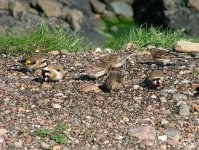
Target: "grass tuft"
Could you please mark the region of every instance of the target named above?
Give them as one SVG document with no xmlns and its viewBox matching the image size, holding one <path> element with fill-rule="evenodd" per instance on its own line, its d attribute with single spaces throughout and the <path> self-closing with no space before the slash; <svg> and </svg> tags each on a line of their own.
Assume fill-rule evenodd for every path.
<svg viewBox="0 0 199 150">
<path fill-rule="evenodd" d="M 65 49 L 69 51 L 83 51 L 88 50 L 91 45 L 90 45 L 82 38 L 76 34 L 68 31 L 64 31 L 61 27 L 57 26 L 55 30 L 52 31 L 45 23 L 40 23 L 40 24 L 22 33 L 5 33 L 0 35 L 0 53 L 12 54 L 16 55 L 23 54 L 30 54 L 34 53 L 34 50 L 38 49 L 42 52 L 46 52 L 54 50 L 60 50 Z"/>
<path fill-rule="evenodd" d="M 43 137 L 47 137 L 56 142 L 62 144 L 67 144 L 67 142 L 66 138 L 64 134 L 64 132 L 67 128 L 68 127 L 64 124 L 61 124 L 55 127 L 51 130 L 42 129 L 36 130 L 32 133 L 32 135 L 37 136 Z"/>
<path fill-rule="evenodd" d="M 175 42 L 179 40 L 184 40 L 193 41 L 191 42 L 197 41 L 197 39 L 193 37 L 185 37 L 182 30 L 176 31 L 172 31 L 168 29 L 162 30 L 162 28 L 158 28 L 152 27 L 146 28 L 142 26 L 139 28 L 131 28 L 128 30 L 122 32 L 113 39 L 106 43 L 105 46 L 106 47 L 116 50 L 120 48 L 124 44 L 130 42 L 134 43 L 137 47 L 139 49 L 141 49 L 146 46 L 150 44 L 150 45 L 154 45 L 158 47 L 168 48 L 172 48 L 171 47 L 174 43 Z"/>
</svg>

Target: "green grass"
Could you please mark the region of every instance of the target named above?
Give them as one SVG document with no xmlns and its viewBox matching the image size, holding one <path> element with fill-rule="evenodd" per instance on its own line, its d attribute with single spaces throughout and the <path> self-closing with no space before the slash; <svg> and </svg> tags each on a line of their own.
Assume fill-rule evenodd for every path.
<svg viewBox="0 0 199 150">
<path fill-rule="evenodd" d="M 65 135 L 64 137 L 64 132 L 67 128 L 68 127 L 64 124 L 61 124 L 55 127 L 51 130 L 44 129 L 40 129 L 33 132 L 32 135 L 37 136 L 43 137 L 47 137 L 56 142 L 62 144 L 67 144 L 67 141 Z"/>
<path fill-rule="evenodd" d="M 134 28 L 129 28 L 128 30 L 124 30 L 117 35 L 113 39 L 106 43 L 104 47 L 107 47 L 112 49 L 115 50 L 119 49 L 124 44 L 130 42 L 134 43 L 137 47 L 139 49 L 141 49 L 147 45 L 154 45 L 158 47 L 169 48 L 171 48 L 174 43 L 175 42 L 179 40 L 186 40 L 190 41 L 195 42 L 199 41 L 198 38 L 190 37 L 187 36 L 185 37 L 181 30 L 175 32 L 168 29 L 162 30 L 161 28 L 149 27 L 148 28 L 142 27 L 136 28 L 132 27 Z"/>
<path fill-rule="evenodd" d="M 90 45 L 82 38 L 76 34 L 73 34 L 65 31 L 61 28 L 58 25 L 54 31 L 50 30 L 48 26 L 44 23 L 42 23 L 37 26 L 30 29 L 22 33 L 9 33 L 1 34 L 0 37 L 0 53 L 5 53 L 17 55 L 22 54 L 33 54 L 35 49 L 39 49 L 42 52 L 46 52 L 56 50 L 60 50 L 65 49 L 69 51 L 83 51 L 88 50 L 91 45 Z"/>
</svg>

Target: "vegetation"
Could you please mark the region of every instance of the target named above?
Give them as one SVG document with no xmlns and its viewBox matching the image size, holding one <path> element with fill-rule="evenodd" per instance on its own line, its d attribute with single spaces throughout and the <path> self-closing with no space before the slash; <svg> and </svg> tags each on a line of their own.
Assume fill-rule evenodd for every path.
<svg viewBox="0 0 199 150">
<path fill-rule="evenodd" d="M 64 124 L 61 124 L 55 127 L 51 130 L 44 129 L 40 129 L 33 132 L 32 135 L 37 136 L 43 137 L 47 137 L 56 142 L 62 144 L 67 144 L 67 141 L 65 135 L 64 137 L 64 132 L 67 128 L 68 127 Z"/>
<path fill-rule="evenodd" d="M 150 45 L 154 45 L 158 47 L 171 48 L 171 47 L 173 44 L 175 42 L 179 40 L 186 40 L 195 42 L 199 40 L 197 38 L 185 36 L 183 33 L 183 30 L 176 31 L 174 32 L 168 29 L 163 30 L 162 28 L 148 27 L 144 27 L 142 26 L 138 28 L 131 28 L 128 30 L 123 30 L 123 32 L 120 32 L 119 35 L 115 36 L 116 37 L 106 43 L 105 47 L 111 48 L 116 50 L 120 48 L 123 44 L 130 42 L 134 43 L 138 48 L 139 49 L 140 49 L 150 44 Z"/>
<path fill-rule="evenodd" d="M 60 50 L 65 49 L 69 51 L 84 51 L 94 47 L 96 47 L 87 42 L 81 37 L 74 33 L 64 31 L 63 29 L 58 26 L 52 31 L 45 23 L 41 23 L 41 24 L 26 31 L 22 33 L 6 33 L 0 35 L 0 53 L 5 53 L 14 55 L 33 54 L 37 48 L 41 52 L 46 52 L 54 50 Z M 107 39 L 107 41 L 104 47 L 109 48 L 116 50 L 120 48 L 124 43 L 132 42 L 140 49 L 149 44 L 155 45 L 155 46 L 167 48 L 171 48 L 171 46 L 175 41 L 183 39 L 191 41 L 198 41 L 198 38 L 190 37 L 185 37 L 182 31 L 176 31 L 174 32 L 167 29 L 163 30 L 160 28 L 142 26 L 140 27 L 136 27 L 135 24 L 130 27 L 129 26 L 130 23 L 133 24 L 133 20 L 128 20 L 123 20 L 123 23 L 117 27 L 121 30 L 115 33 L 110 33 Z M 106 27 L 104 29 L 103 33 L 109 33 L 108 28 L 112 25 L 117 24 L 122 21 L 114 18 L 112 20 L 108 20 L 104 19 L 103 22 L 105 22 Z"/>
<path fill-rule="evenodd" d="M 68 31 L 67 32 L 58 26 L 56 28 L 54 31 L 50 30 L 50 29 L 46 24 L 42 23 L 41 24 L 26 31 L 27 32 L 19 33 L 9 33 L 1 34 L 0 37 L 0 53 L 6 53 L 18 55 L 21 54 L 29 54 L 33 53 L 36 49 L 40 50 L 42 52 L 47 52 L 53 50 L 58 50 L 65 49 L 71 51 L 81 51 L 86 50 L 88 49 L 90 45 L 82 38 L 75 34 Z"/>
</svg>

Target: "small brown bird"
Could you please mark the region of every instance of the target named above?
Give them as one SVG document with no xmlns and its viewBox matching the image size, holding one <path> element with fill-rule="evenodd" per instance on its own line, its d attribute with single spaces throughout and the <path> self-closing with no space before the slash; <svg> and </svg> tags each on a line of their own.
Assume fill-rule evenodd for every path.
<svg viewBox="0 0 199 150">
<path fill-rule="evenodd" d="M 163 72 L 160 70 L 154 70 L 154 72 L 153 70 L 149 76 L 148 76 L 147 80 L 151 88 L 157 88 L 157 89 L 161 88 L 162 84 L 162 82 L 164 79 Z"/>
<path fill-rule="evenodd" d="M 47 60 L 39 56 L 31 56 L 33 57 L 29 57 L 18 61 L 22 66 L 23 67 L 28 71 L 34 71 L 38 69 L 46 67 L 48 64 Z"/>
<path fill-rule="evenodd" d="M 91 65 L 85 69 L 82 69 L 83 73 L 82 71 L 81 75 L 86 75 L 92 78 L 98 78 L 106 74 L 108 70 L 109 65 L 108 67 L 107 63 L 103 62 L 98 62 L 96 63 L 95 63 Z"/>
<path fill-rule="evenodd" d="M 173 64 L 172 59 L 177 59 L 181 58 L 171 53 L 167 50 L 162 48 L 151 48 L 149 49 L 148 49 L 152 56 L 154 60 L 158 63 L 162 65 L 162 67 L 168 64 Z"/>
<path fill-rule="evenodd" d="M 121 85 L 123 81 L 124 76 L 119 72 L 117 71 L 113 71 L 111 72 L 110 72 L 106 80 L 104 86 L 105 84 L 105 88 L 109 91 L 113 91 L 116 90 L 121 87 Z"/>
<path fill-rule="evenodd" d="M 125 61 L 131 56 L 135 54 L 131 54 L 127 56 L 122 56 L 119 54 L 109 54 L 111 55 L 107 55 L 105 56 L 100 58 L 100 60 L 106 63 L 113 68 L 118 68 L 122 66 L 123 64 L 124 66 Z"/>
<path fill-rule="evenodd" d="M 62 80 L 65 74 L 65 71 L 60 67 L 53 65 L 50 65 L 46 66 L 46 67 L 42 69 L 42 75 L 44 80 L 47 81 L 57 81 Z"/>
</svg>

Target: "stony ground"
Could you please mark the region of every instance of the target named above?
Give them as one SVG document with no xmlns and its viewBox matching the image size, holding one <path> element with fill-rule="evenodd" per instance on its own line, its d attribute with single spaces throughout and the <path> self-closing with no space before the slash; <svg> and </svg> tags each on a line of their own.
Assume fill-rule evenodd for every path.
<svg viewBox="0 0 199 150">
<path fill-rule="evenodd" d="M 159 150 L 163 149 L 174 150 L 197 150 L 199 146 L 199 115 L 198 108 L 199 98 L 193 96 L 194 84 L 198 82 L 198 75 L 199 59 L 190 59 L 178 60 L 175 66 L 169 66 L 164 69 L 165 81 L 162 89 L 158 90 L 153 90 L 141 87 L 139 84 L 155 66 L 151 65 L 137 63 L 136 60 L 143 61 L 147 61 L 151 60 L 149 55 L 139 57 L 139 59 L 131 58 L 122 68 L 118 69 L 127 74 L 126 83 L 122 88 L 114 92 L 106 93 L 96 88 L 96 84 L 102 84 L 106 76 L 94 81 L 82 80 L 79 76 L 80 69 L 94 61 L 94 57 L 88 52 L 84 53 L 69 53 L 65 55 L 45 55 L 52 63 L 62 65 L 67 72 L 65 79 L 57 83 L 40 83 L 40 70 L 33 73 L 25 73 L 9 70 L 10 66 L 19 58 L 3 55 L 0 56 L 0 149 L 32 149 L 36 150 L 45 149 L 63 149 L 67 150 L 82 149 L 127 150 L 140 150 L 144 149 Z M 59 144 L 52 140 L 32 135 L 31 133 L 38 129 L 51 129 L 55 126 L 65 122 L 69 126 L 65 133 L 68 144 L 65 145 Z"/>
</svg>

